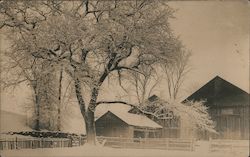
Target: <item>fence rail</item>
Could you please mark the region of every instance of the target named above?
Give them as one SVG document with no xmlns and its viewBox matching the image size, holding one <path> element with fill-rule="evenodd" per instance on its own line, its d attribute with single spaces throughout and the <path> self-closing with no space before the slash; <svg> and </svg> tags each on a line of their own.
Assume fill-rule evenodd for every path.
<svg viewBox="0 0 250 157">
<path fill-rule="evenodd" d="M 129 148 L 152 149 L 156 149 L 177 150 L 194 151 L 194 140 L 192 139 L 185 139 L 163 138 L 131 138 L 111 137 L 97 137 L 97 140 L 105 146 L 119 148 Z M 71 147 L 83 145 L 86 141 L 86 137 L 83 137 L 74 139 L 60 138 L 18 138 L 0 139 L 0 150 L 15 149 L 25 149 L 46 148 L 67 147 Z"/>
<path fill-rule="evenodd" d="M 194 151 L 194 147 L 195 143 L 193 139 L 187 139 L 167 138 L 130 138 L 112 137 L 97 137 L 98 141 L 99 141 L 102 143 L 104 143 L 104 146 L 108 146 L 122 148 L 130 148 L 153 149 L 160 149 L 175 150 L 179 150 Z"/>
<path fill-rule="evenodd" d="M 211 152 L 222 151 L 239 152 L 244 152 L 249 149 L 249 141 L 247 140 L 210 140 L 209 143 L 209 151 Z"/>
<path fill-rule="evenodd" d="M 0 139 L 0 150 L 17 149 L 24 149 L 31 148 L 29 149 L 42 148 L 48 148 L 65 147 L 71 147 L 83 145 L 85 142 L 85 138 L 72 139 L 60 138 L 52 138 L 54 139 L 48 138 L 9 138 L 7 139 Z"/>
</svg>

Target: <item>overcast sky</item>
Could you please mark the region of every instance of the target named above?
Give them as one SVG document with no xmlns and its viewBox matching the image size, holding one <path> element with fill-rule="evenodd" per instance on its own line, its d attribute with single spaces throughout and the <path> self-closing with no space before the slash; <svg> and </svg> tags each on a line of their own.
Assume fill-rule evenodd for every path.
<svg viewBox="0 0 250 157">
<path fill-rule="evenodd" d="M 175 33 L 180 36 L 180 38 L 188 49 L 192 50 L 192 57 L 190 63 L 192 70 L 188 75 L 181 94 L 184 97 L 189 95 L 196 89 L 203 85 L 217 75 L 218 75 L 246 91 L 249 91 L 249 15 L 247 1 L 211 1 L 204 1 L 200 2 L 196 1 L 189 1 L 183 2 L 179 1 L 175 2 L 170 2 L 168 5 L 179 10 L 175 13 L 176 19 L 171 20 L 172 27 Z M 18 89 L 18 91 L 12 94 L 1 94 L 1 104 L 3 109 L 16 111 L 16 104 L 24 103 L 26 94 L 22 89 Z M 164 89 L 162 89 L 162 93 L 164 94 Z"/>
<path fill-rule="evenodd" d="M 205 83 L 215 76 L 218 75 L 232 83 L 249 92 L 249 20 L 248 2 L 243 0 L 241 1 L 206 1 L 200 2 L 194 1 L 180 2 L 171 2 L 170 6 L 179 9 L 176 13 L 176 19 L 171 22 L 174 30 L 180 37 L 187 48 L 192 50 L 192 56 L 191 61 L 192 71 L 190 72 L 185 84 L 185 88 L 192 88 L 193 85 L 197 84 L 201 85 Z"/>
</svg>

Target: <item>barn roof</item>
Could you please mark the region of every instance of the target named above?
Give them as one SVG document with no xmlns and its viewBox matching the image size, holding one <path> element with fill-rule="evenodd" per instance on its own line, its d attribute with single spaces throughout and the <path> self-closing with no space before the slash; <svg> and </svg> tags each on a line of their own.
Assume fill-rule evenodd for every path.
<svg viewBox="0 0 250 157">
<path fill-rule="evenodd" d="M 201 100 L 205 100 L 207 105 L 220 105 L 225 106 L 244 105 L 249 105 L 249 93 L 243 90 L 231 83 L 218 76 L 217 76 L 211 80 L 207 83 L 184 100 L 184 102 L 187 100 L 196 100 L 194 101 Z"/>
<path fill-rule="evenodd" d="M 153 94 L 155 95 L 150 96 L 148 99 L 149 103 L 150 102 L 156 101 L 160 99 L 157 95 Z"/>
<path fill-rule="evenodd" d="M 107 111 L 107 112 L 97 119 L 96 118 L 96 122 L 99 118 L 100 119 L 104 116 L 109 113 L 111 113 L 116 116 L 123 121 L 129 125 L 143 127 L 154 128 L 158 129 L 156 128 L 162 128 L 162 126 L 161 126 L 155 122 L 143 115 L 134 114 L 130 113 L 127 111 Z"/>
</svg>

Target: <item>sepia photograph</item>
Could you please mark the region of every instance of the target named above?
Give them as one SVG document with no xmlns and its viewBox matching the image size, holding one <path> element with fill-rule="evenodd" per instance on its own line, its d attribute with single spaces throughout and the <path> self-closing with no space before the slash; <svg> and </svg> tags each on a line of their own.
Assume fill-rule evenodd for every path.
<svg viewBox="0 0 250 157">
<path fill-rule="evenodd" d="M 250 102 L 249 98 L 250 64 L 249 48 L 250 42 L 250 20 L 249 1 L 245 0 L 0 0 L 0 157 L 250 157 Z"/>
</svg>

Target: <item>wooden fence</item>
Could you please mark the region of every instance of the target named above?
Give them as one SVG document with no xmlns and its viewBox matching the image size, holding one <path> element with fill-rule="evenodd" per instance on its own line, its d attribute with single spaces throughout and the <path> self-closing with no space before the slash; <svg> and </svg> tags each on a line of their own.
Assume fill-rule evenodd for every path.
<svg viewBox="0 0 250 157">
<path fill-rule="evenodd" d="M 235 152 L 244 152 L 248 151 L 249 147 L 249 141 L 247 140 L 226 140 L 212 139 L 214 140 L 209 140 L 209 151 L 212 152 L 220 151 Z"/>
<path fill-rule="evenodd" d="M 119 148 L 131 148 L 150 149 L 160 149 L 173 150 L 177 150 L 194 151 L 195 141 L 192 139 L 188 139 L 168 138 L 130 138 L 112 137 L 97 137 L 97 138 L 99 142 L 104 144 L 104 146 L 107 146 Z"/>
<path fill-rule="evenodd" d="M 66 138 L 52 138 L 54 139 L 48 138 L 9 138 L 7 139 L 0 139 L 0 150 L 17 149 L 28 149 L 43 148 L 47 148 L 66 147 L 71 147 L 83 145 L 85 142 L 85 138 L 68 139 Z"/>
<path fill-rule="evenodd" d="M 131 138 L 111 137 L 97 137 L 97 140 L 105 146 L 119 148 L 152 149 L 178 150 L 193 151 L 194 151 L 194 147 L 195 143 L 193 139 L 188 139 L 166 138 Z M 0 139 L 0 150 L 15 149 L 25 149 L 46 148 L 67 147 L 71 147 L 83 145 L 85 143 L 86 139 L 85 137 L 77 138 L 73 139 L 61 138 L 18 138 Z"/>
</svg>

